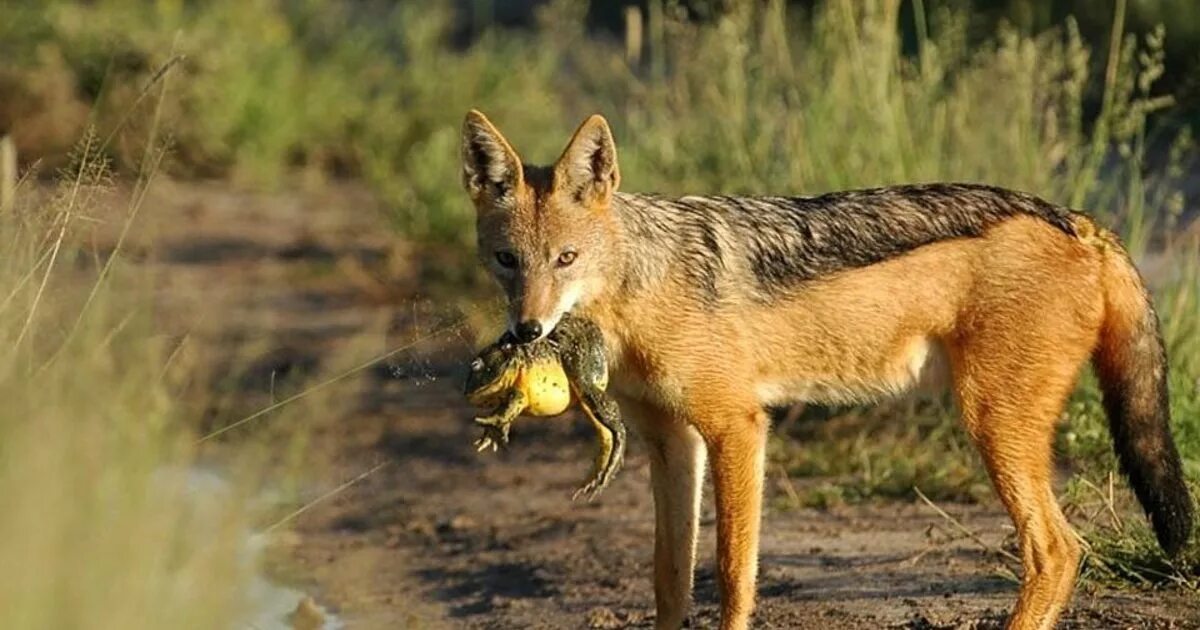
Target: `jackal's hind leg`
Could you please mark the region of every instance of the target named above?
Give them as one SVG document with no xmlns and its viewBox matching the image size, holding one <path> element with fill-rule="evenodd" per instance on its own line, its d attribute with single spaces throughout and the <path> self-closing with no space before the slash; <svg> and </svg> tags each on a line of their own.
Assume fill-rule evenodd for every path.
<svg viewBox="0 0 1200 630">
<path fill-rule="evenodd" d="M 1073 365 L 1063 365 L 1057 370 L 1038 370 L 1031 366 L 1018 371 L 970 364 L 970 358 L 960 359 L 955 379 L 965 424 L 977 445 L 986 465 L 994 487 L 1017 529 L 1023 572 L 1017 604 L 1007 624 L 1008 630 L 1049 630 L 1053 627 L 1073 593 L 1082 547 L 1059 506 L 1053 490 L 1052 443 L 1055 423 L 1074 380 Z"/>
<path fill-rule="evenodd" d="M 721 596 L 721 630 L 747 630 L 755 603 L 755 587 L 757 572 L 767 428 L 768 422 L 762 409 L 746 409 L 742 415 L 730 408 L 724 429 L 718 424 L 714 432 L 711 427 L 699 427 L 708 447 L 717 510 L 717 551 L 718 585 Z"/>
</svg>

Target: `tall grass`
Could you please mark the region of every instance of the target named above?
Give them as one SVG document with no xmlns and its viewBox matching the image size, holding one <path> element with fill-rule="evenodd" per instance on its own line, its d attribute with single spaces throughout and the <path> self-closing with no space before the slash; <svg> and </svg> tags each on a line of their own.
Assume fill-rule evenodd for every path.
<svg viewBox="0 0 1200 630">
<path fill-rule="evenodd" d="M 111 185 L 99 137 L 87 133 L 53 191 L 41 196 L 27 186 L 19 190 L 16 205 L 0 217 L 0 343 L 5 349 L 0 358 L 0 588 L 0 628 L 229 628 L 246 613 L 243 588 L 254 568 L 245 554 L 245 505 L 236 492 L 206 489 L 203 476 L 194 474 L 195 453 L 172 391 L 181 373 L 163 339 L 155 336 L 146 292 L 138 289 L 140 276 L 120 264 L 119 258 L 99 259 L 89 244 L 101 208 L 96 201 Z M 146 177 L 138 179 L 127 217 L 134 215 Z M 155 150 L 145 163 L 152 174 L 161 153 Z"/>
</svg>

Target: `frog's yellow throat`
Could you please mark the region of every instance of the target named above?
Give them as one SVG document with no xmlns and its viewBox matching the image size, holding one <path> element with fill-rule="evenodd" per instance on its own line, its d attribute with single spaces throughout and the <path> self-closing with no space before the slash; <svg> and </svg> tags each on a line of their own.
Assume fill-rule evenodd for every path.
<svg viewBox="0 0 1200 630">
<path fill-rule="evenodd" d="M 535 361 L 521 370 L 516 382 L 516 387 L 520 389 L 527 395 L 528 403 L 527 414 L 534 416 L 553 416 L 563 413 L 571 404 L 571 395 L 569 381 L 561 365 L 556 359 L 552 361 Z"/>
</svg>

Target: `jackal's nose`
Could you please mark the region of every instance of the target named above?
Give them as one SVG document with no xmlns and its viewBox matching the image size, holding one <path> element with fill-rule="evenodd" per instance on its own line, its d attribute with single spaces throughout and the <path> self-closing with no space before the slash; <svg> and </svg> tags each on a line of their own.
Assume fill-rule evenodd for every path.
<svg viewBox="0 0 1200 630">
<path fill-rule="evenodd" d="M 529 320 L 518 324 L 515 331 L 516 335 L 521 342 L 531 342 L 536 340 L 542 336 L 542 327 L 540 322 L 535 320 Z"/>
</svg>

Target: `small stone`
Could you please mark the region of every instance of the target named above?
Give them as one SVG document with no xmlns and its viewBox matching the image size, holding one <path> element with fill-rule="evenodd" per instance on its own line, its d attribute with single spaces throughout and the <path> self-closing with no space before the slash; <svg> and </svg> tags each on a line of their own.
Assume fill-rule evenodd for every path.
<svg viewBox="0 0 1200 630">
<path fill-rule="evenodd" d="M 476 521 L 467 515 L 457 515 L 451 519 L 448 524 L 451 531 L 464 531 L 475 528 L 477 525 Z"/>
<path fill-rule="evenodd" d="M 595 629 L 610 629 L 623 627 L 622 623 L 614 611 L 607 607 L 597 607 L 590 610 L 587 614 L 587 627 Z"/>
<path fill-rule="evenodd" d="M 409 533 L 415 534 L 428 539 L 432 539 L 436 538 L 437 532 L 437 528 L 434 523 L 426 519 L 415 520 L 407 524 L 406 529 Z"/>
<path fill-rule="evenodd" d="M 296 609 L 291 614 L 289 620 L 292 630 L 319 630 L 325 626 L 325 615 L 321 608 L 318 606 L 311 596 L 305 596 L 297 605 Z"/>
</svg>

